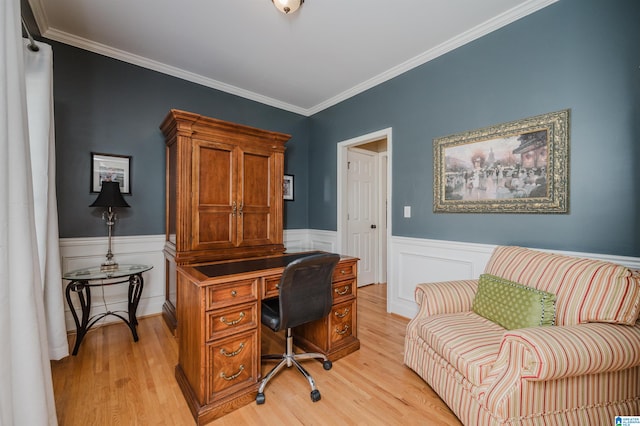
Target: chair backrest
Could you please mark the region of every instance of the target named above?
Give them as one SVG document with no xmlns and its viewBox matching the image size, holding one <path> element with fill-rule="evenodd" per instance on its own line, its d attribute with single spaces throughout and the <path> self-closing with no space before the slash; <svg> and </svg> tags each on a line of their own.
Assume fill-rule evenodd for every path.
<svg viewBox="0 0 640 426">
<path fill-rule="evenodd" d="M 290 328 L 325 317 L 329 314 L 332 306 L 332 278 L 333 272 L 340 258 L 339 254 L 327 253 L 322 253 L 304 257 L 291 262 L 284 270 L 279 287 L 280 329 Z"/>
</svg>

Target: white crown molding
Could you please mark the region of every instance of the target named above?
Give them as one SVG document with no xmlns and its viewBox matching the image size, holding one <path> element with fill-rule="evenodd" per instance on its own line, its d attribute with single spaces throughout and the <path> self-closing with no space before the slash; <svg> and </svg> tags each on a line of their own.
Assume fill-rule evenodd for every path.
<svg viewBox="0 0 640 426">
<path fill-rule="evenodd" d="M 310 116 L 389 80 L 408 71 L 473 41 L 479 38 L 552 4 L 560 0 L 531 0 L 507 11 L 433 48 L 347 90 L 307 110 L 305 115 Z"/>
<path fill-rule="evenodd" d="M 47 29 L 49 28 L 48 18 L 44 12 L 44 8 L 42 4 L 43 0 L 28 0 L 31 10 L 41 35 Z"/>
<path fill-rule="evenodd" d="M 175 77 L 198 84 L 218 90 L 267 105 L 302 115 L 307 115 L 305 109 L 265 96 L 234 86 L 190 72 L 156 61 L 99 43 L 76 36 L 71 34 L 47 27 L 42 35 L 47 38 L 56 41 L 112 58 Z"/>
<path fill-rule="evenodd" d="M 155 71 L 251 100 L 287 111 L 306 116 L 310 116 L 352 97 L 451 51 L 552 4 L 560 0 L 531 0 L 513 8 L 477 26 L 472 29 L 437 46 L 386 71 L 308 109 L 287 103 L 171 66 L 60 31 L 49 27 L 48 20 L 44 12 L 41 0 L 29 0 L 37 23 L 43 37 Z"/>
</svg>

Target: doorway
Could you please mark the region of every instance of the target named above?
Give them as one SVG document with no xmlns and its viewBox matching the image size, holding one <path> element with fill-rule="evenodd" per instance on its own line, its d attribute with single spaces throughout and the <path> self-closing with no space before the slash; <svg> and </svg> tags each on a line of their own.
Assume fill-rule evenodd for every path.
<svg viewBox="0 0 640 426">
<path fill-rule="evenodd" d="M 391 155 L 392 149 L 391 128 L 388 128 L 338 143 L 337 217 L 337 230 L 338 252 L 360 258 L 358 269 L 358 286 L 387 282 L 387 256 L 391 230 L 391 212 L 389 208 L 391 204 Z"/>
</svg>

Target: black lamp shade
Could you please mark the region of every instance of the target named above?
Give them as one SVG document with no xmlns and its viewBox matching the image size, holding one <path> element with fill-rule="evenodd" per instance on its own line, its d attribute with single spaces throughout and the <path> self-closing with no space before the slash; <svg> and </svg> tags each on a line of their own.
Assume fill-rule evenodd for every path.
<svg viewBox="0 0 640 426">
<path fill-rule="evenodd" d="M 98 196 L 96 200 L 89 207 L 130 207 L 124 199 L 121 193 L 120 188 L 118 182 L 107 181 L 103 181 L 101 191 Z"/>
</svg>

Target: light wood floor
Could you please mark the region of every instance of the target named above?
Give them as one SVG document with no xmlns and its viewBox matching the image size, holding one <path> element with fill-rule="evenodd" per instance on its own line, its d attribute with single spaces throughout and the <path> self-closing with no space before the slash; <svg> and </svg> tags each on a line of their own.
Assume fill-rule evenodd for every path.
<svg viewBox="0 0 640 426">
<path fill-rule="evenodd" d="M 459 421 L 424 381 L 402 363 L 406 319 L 386 313 L 386 285 L 371 285 L 358 289 L 358 335 L 361 341 L 361 349 L 335 362 L 331 371 L 324 371 L 320 362 L 308 361 L 304 365 L 313 376 L 323 397 L 316 404 L 311 401 L 307 382 L 294 367 L 283 371 L 270 382 L 265 391 L 266 401 L 264 405 L 249 404 L 211 423 L 217 425 L 461 425 Z M 178 357 L 177 343 L 159 315 L 139 320 L 139 343 L 133 343 L 129 330 L 123 322 L 93 330 L 85 337 L 77 356 L 52 362 L 53 383 L 59 424 L 63 426 L 116 425 L 191 425 L 195 423 L 174 377 L 174 370 Z M 264 330 L 263 341 L 265 352 L 280 353 L 284 347 L 282 334 Z M 264 364 L 263 373 L 271 369 L 272 364 Z M 75 335 L 69 335 L 70 344 L 74 343 Z"/>
</svg>

